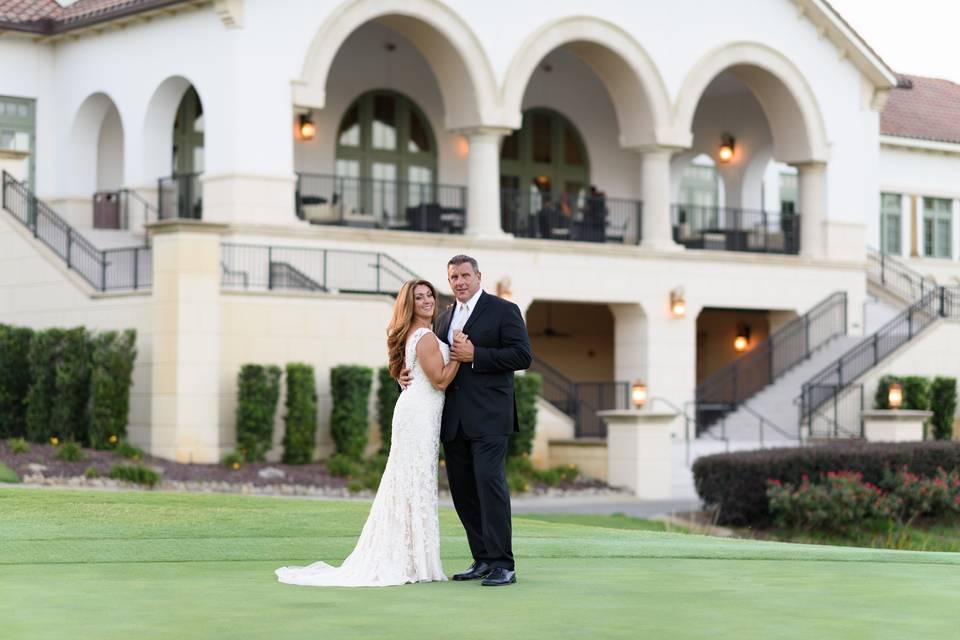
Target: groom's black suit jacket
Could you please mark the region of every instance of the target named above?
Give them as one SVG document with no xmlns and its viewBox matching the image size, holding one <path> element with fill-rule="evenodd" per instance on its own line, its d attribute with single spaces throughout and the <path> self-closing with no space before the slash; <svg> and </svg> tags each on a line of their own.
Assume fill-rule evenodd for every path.
<svg viewBox="0 0 960 640">
<path fill-rule="evenodd" d="M 482 292 L 463 330 L 475 347 L 474 362 L 462 364 L 452 383 L 447 387 L 441 427 L 441 440 L 448 441 L 456 438 L 458 425 L 469 438 L 487 435 L 507 435 L 518 430 L 518 424 L 513 381 L 514 371 L 527 369 L 531 363 L 531 345 L 520 310 L 515 304 L 492 295 Z M 455 305 L 442 312 L 435 322 L 435 333 L 446 343 Z"/>
</svg>

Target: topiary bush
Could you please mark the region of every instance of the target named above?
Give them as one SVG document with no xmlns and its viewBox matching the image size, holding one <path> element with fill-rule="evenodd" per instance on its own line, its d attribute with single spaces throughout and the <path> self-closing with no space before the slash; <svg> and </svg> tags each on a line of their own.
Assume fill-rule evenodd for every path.
<svg viewBox="0 0 960 640">
<path fill-rule="evenodd" d="M 920 376 L 907 376 L 902 378 L 903 392 L 904 395 L 902 408 L 908 410 L 927 410 L 930 406 L 930 382 L 927 378 Z"/>
<path fill-rule="evenodd" d="M 53 409 L 57 396 L 56 366 L 60 359 L 64 332 L 60 329 L 47 329 L 35 333 L 31 341 L 29 353 L 29 374 L 31 383 L 27 396 L 26 425 L 26 438 L 33 442 L 46 442 L 50 438 L 59 434 L 59 429 L 53 419 Z"/>
<path fill-rule="evenodd" d="M 507 458 L 529 456 L 532 451 L 533 441 L 535 436 L 537 419 L 537 399 L 539 395 L 542 381 L 541 375 L 534 373 L 528 373 L 514 377 L 515 396 L 519 427 L 519 432 L 514 432 L 509 440 Z"/>
<path fill-rule="evenodd" d="M 931 420 L 932 434 L 933 438 L 939 440 L 950 440 L 953 436 L 953 427 L 957 405 L 957 383 L 956 378 L 948 377 L 934 377 L 930 387 L 930 408 L 933 413 Z"/>
<path fill-rule="evenodd" d="M 400 394 L 401 390 L 397 382 L 391 376 L 388 367 L 381 367 L 378 372 L 377 410 L 381 439 L 380 454 L 388 454 L 390 449 L 392 430 L 392 422 L 395 406 Z"/>
<path fill-rule="evenodd" d="M 238 401 L 236 417 L 236 434 L 238 450 L 247 462 L 264 461 L 268 451 L 272 448 L 274 428 L 274 419 L 280 393 L 281 370 L 278 366 L 268 365 L 247 364 L 242 366 L 238 376 Z"/>
<path fill-rule="evenodd" d="M 88 440 L 91 447 L 105 449 L 126 437 L 128 420 L 130 391 L 133 383 L 132 376 L 136 354 L 136 333 L 133 329 L 121 332 L 109 331 L 92 336 L 89 397 L 89 429 Z"/>
<path fill-rule="evenodd" d="M 369 416 L 368 405 L 372 382 L 372 369 L 357 365 L 341 365 L 331 369 L 331 389 L 332 405 L 330 422 L 332 435 L 336 448 L 336 452 L 357 460 L 362 458 L 368 439 Z"/>
<path fill-rule="evenodd" d="M 26 400 L 31 382 L 29 362 L 30 343 L 33 335 L 32 329 L 16 327 L 0 324 L 0 438 L 21 437 L 26 436 Z"/>
<path fill-rule="evenodd" d="M 287 387 L 285 425 L 282 460 L 289 464 L 306 464 L 312 461 L 315 449 L 316 433 L 317 397 L 314 370 L 311 365 L 300 363 L 287 363 L 286 368 L 286 381 Z"/>
<path fill-rule="evenodd" d="M 876 443 L 856 441 L 811 447 L 783 448 L 712 455 L 699 458 L 692 466 L 696 489 L 705 506 L 718 508 L 718 523 L 727 525 L 765 527 L 772 523 L 766 492 L 768 479 L 796 485 L 801 483 L 804 475 L 814 478 L 832 471 L 862 472 L 864 481 L 879 485 L 888 474 L 904 467 L 921 477 L 934 477 L 941 467 L 948 472 L 960 470 L 960 442 Z"/>
</svg>

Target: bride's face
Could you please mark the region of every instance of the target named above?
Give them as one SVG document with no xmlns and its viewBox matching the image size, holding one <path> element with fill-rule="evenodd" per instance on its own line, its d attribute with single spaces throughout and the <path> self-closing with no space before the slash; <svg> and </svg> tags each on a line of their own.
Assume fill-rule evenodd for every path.
<svg viewBox="0 0 960 640">
<path fill-rule="evenodd" d="M 425 285 L 420 284 L 414 288 L 414 318 L 428 321 L 432 320 L 436 303 L 431 289 Z"/>
</svg>

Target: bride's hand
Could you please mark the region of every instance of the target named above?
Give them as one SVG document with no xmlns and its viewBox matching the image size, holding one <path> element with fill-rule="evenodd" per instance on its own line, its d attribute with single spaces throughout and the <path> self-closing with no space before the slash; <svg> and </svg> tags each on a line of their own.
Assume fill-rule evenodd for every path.
<svg viewBox="0 0 960 640">
<path fill-rule="evenodd" d="M 469 339 L 467 334 L 459 330 L 454 332 L 454 343 L 460 344 L 465 343 Z"/>
</svg>

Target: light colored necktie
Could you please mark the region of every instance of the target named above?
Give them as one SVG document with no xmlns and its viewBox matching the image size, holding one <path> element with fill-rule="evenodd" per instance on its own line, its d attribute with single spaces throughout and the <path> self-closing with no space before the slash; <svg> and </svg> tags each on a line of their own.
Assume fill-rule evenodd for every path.
<svg viewBox="0 0 960 640">
<path fill-rule="evenodd" d="M 468 308 L 466 303 L 460 303 L 456 317 L 451 328 L 451 340 L 453 339 L 453 335 L 458 331 L 462 331 L 468 316 Z"/>
</svg>

